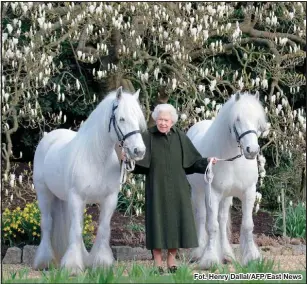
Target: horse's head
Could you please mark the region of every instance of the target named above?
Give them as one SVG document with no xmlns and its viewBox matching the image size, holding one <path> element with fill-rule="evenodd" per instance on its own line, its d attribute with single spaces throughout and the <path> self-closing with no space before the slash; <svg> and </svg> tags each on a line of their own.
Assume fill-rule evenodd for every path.
<svg viewBox="0 0 307 284">
<path fill-rule="evenodd" d="M 232 116 L 231 125 L 229 126 L 231 134 L 241 148 L 246 159 L 254 159 L 259 152 L 260 151 L 260 147 L 258 142 L 258 138 L 262 132 L 266 130 L 267 125 L 266 120 L 266 116 L 263 108 L 259 101 L 259 96 L 258 92 L 255 96 L 248 94 L 243 94 L 237 93 L 234 98 L 234 102 Z"/>
<path fill-rule="evenodd" d="M 140 160 L 144 157 L 146 149 L 141 134 L 146 128 L 146 122 L 138 100 L 139 94 L 139 90 L 135 93 L 131 95 L 131 94 L 122 91 L 122 87 L 119 87 L 116 92 L 116 96 L 113 104 L 112 111 L 109 126 L 109 130 L 115 142 L 120 142 L 121 146 L 124 147 L 126 154 L 132 159 L 136 160 Z"/>
</svg>

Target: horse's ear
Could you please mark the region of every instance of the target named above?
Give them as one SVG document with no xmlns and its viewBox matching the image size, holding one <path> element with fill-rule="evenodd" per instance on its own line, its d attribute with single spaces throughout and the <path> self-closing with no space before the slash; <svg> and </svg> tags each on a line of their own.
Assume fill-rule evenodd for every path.
<svg viewBox="0 0 307 284">
<path fill-rule="evenodd" d="M 259 95 L 260 97 L 259 91 L 256 91 L 255 96 L 256 99 L 259 100 Z"/>
<path fill-rule="evenodd" d="M 235 99 L 237 102 L 240 98 L 240 93 L 238 91 L 235 95 Z"/>
<path fill-rule="evenodd" d="M 122 86 L 120 86 L 116 91 L 116 99 L 119 100 L 121 99 L 122 93 Z"/>
<path fill-rule="evenodd" d="M 134 93 L 133 97 L 134 96 L 137 101 L 139 98 L 140 89 L 139 89 Z"/>
</svg>

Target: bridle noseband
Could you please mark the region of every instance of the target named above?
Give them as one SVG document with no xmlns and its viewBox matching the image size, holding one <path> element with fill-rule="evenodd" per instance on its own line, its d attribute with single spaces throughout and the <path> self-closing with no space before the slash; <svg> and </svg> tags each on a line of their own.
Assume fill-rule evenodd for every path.
<svg viewBox="0 0 307 284">
<path fill-rule="evenodd" d="M 236 138 L 238 144 L 240 144 L 240 140 L 246 135 L 252 133 L 256 134 L 257 137 L 257 132 L 254 130 L 248 130 L 244 132 L 240 135 L 239 135 L 237 130 L 234 124 L 233 128 Z"/>
<path fill-rule="evenodd" d="M 233 129 L 235 134 L 237 143 L 238 143 L 238 147 L 240 148 L 241 154 L 238 155 L 234 157 L 227 159 L 223 160 L 226 161 L 234 161 L 234 160 L 243 156 L 243 151 L 242 147 L 240 143 L 240 141 L 244 136 L 248 134 L 253 133 L 257 135 L 257 132 L 254 130 L 248 130 L 244 132 L 240 135 L 239 135 L 237 130 L 235 126 L 236 125 L 233 125 Z M 230 131 L 231 133 L 231 128 Z"/>
<path fill-rule="evenodd" d="M 125 140 L 129 137 L 133 135 L 142 132 L 139 130 L 135 130 L 130 132 L 125 135 L 124 135 L 119 126 L 116 120 L 115 113 L 115 111 L 118 107 L 118 105 L 114 103 L 112 109 L 112 111 L 109 124 L 109 133 L 111 130 L 111 124 L 113 124 L 113 126 L 118 138 L 119 143 L 120 141 L 120 146 L 123 146 Z"/>
</svg>

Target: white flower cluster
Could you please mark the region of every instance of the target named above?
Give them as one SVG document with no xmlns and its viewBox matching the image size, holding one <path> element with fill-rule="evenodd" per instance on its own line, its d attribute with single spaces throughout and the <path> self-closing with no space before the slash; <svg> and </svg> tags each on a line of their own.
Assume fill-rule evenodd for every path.
<svg viewBox="0 0 307 284">
<path fill-rule="evenodd" d="M 265 178 L 266 174 L 265 166 L 266 162 L 266 160 L 264 156 L 260 154 L 258 156 L 258 166 L 259 174 L 260 180 L 259 178 L 260 187 L 264 186 L 263 185 L 263 179 Z"/>
<path fill-rule="evenodd" d="M 256 192 L 255 195 L 256 195 L 255 198 L 255 212 L 256 214 L 259 210 L 262 197 L 262 194 L 260 192 Z"/>
</svg>

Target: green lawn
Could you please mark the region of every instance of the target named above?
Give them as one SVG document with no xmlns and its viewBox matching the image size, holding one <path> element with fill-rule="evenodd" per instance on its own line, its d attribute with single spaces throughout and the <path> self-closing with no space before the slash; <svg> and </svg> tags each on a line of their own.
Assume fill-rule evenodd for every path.
<svg viewBox="0 0 307 284">
<path fill-rule="evenodd" d="M 196 282 L 217 283 L 247 283 L 246 275 L 256 278 L 258 275 L 258 279 L 249 280 L 253 283 L 306 283 L 306 271 L 293 271 L 291 272 L 275 271 L 271 273 L 274 263 L 273 261 L 261 261 L 255 261 L 244 267 L 238 263 L 234 263 L 234 271 L 230 272 L 227 266 L 218 266 L 214 267 L 209 271 L 202 271 L 192 270 L 190 266 L 185 264 L 179 267 L 178 271 L 174 274 L 157 275 L 154 268 L 138 264 L 133 264 L 129 267 L 122 265 L 108 269 L 89 269 L 77 276 L 70 276 L 69 271 L 61 269 L 51 269 L 50 271 L 42 272 L 40 278 L 32 279 L 28 277 L 28 271 L 25 269 L 11 273 L 2 279 L 4 283 L 192 283 Z M 270 278 L 283 277 L 284 273 L 291 274 L 290 277 L 294 277 L 294 275 L 303 275 L 301 280 L 266 280 L 258 280 L 270 276 Z M 199 273 L 198 277 L 206 278 L 201 280 L 193 280 L 193 273 Z M 230 280 L 230 277 L 237 278 L 236 280 Z M 218 280 L 209 280 L 209 277 L 213 278 Z M 223 277 L 228 277 L 226 282 Z"/>
</svg>

